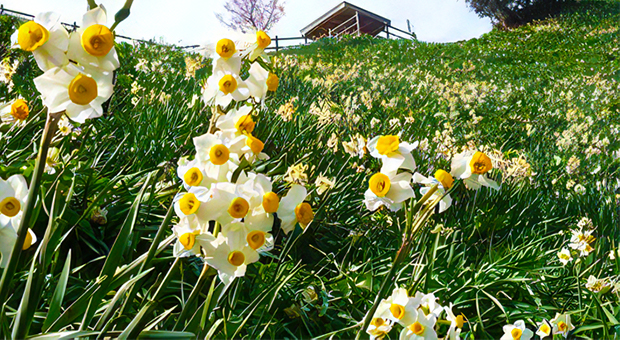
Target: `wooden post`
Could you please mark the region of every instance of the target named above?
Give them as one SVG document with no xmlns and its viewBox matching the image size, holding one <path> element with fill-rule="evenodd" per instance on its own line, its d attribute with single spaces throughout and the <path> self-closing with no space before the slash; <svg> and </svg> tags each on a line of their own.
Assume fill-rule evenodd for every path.
<svg viewBox="0 0 620 340">
<path fill-rule="evenodd" d="M 359 13 L 360 12 L 356 11 L 356 20 L 357 32 L 357 36 L 359 36 L 361 32 L 360 33 L 360 28 Z"/>
<path fill-rule="evenodd" d="M 387 39 L 391 38 L 390 37 L 389 30 L 389 26 L 386 25 L 385 27 L 387 36 Z"/>
<path fill-rule="evenodd" d="M 3 4 L 0 4 L 0 14 L 1 16 L 4 12 L 4 9 Z"/>
<path fill-rule="evenodd" d="M 275 39 L 276 48 L 276 52 L 278 52 L 279 48 L 278 40 L 278 36 L 276 36 Z"/>
<path fill-rule="evenodd" d="M 304 36 L 304 45 L 307 45 L 308 43 L 307 38 L 308 37 Z"/>
</svg>

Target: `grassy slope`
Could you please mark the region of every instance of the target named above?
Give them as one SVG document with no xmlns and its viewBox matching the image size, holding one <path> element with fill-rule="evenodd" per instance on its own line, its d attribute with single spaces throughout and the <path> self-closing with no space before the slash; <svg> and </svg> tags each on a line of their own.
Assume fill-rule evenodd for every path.
<svg viewBox="0 0 620 340">
<path fill-rule="evenodd" d="M 238 281 L 209 320 L 227 319 L 219 334 L 277 337 L 311 337 L 347 327 L 362 319 L 399 244 L 398 215 L 384 213 L 368 214 L 361 203 L 366 180 L 380 165 L 366 154 L 362 159 L 346 154 L 340 142 L 337 152 L 325 145 L 332 134 L 347 142 L 357 133 L 367 138 L 382 134 L 402 132 L 403 140 L 428 140 L 428 148 L 415 153 L 420 172 L 427 174 L 449 166 L 448 156 L 470 142 L 505 160 L 503 172 L 495 171 L 491 175 L 503 183 L 501 191 L 456 192 L 454 206 L 438 217 L 423 235 L 398 283 L 436 294 L 442 303 L 452 302 L 469 318 L 476 337 L 498 337 L 503 324 L 525 318 L 530 323 L 566 310 L 574 313 L 574 323 L 585 327 L 578 334 L 602 338 L 604 330 L 615 331 L 606 312 L 620 318 L 617 294 L 596 298 L 583 288 L 588 275 L 607 277 L 620 270 L 620 263 L 608 261 L 607 252 L 620 244 L 616 187 L 619 165 L 611 153 L 619 149 L 620 63 L 618 2 L 613 2 L 508 32 L 492 32 L 479 39 L 450 44 L 433 44 L 353 38 L 337 41 L 325 40 L 282 55 L 276 61 L 282 85 L 263 109 L 255 134 L 266 141 L 266 151 L 273 158 L 263 165 L 278 179 L 293 163 L 309 164 L 309 184 L 320 174 L 336 178 L 336 187 L 323 195 L 311 194 L 317 217 L 311 227 L 298 239 L 282 263 L 268 258 L 250 268 L 246 279 Z M 195 79 L 185 77 L 186 54 L 163 47 L 135 48 L 125 44 L 118 46 L 122 62 L 116 90 L 105 117 L 86 124 L 76 138 L 59 138 L 56 145 L 63 150 L 65 171 L 45 178 L 48 186 L 57 181 L 62 187 L 76 181 L 76 194 L 65 222 L 70 228 L 95 205 L 110 210 L 105 226 L 82 220 L 59 248 L 58 263 L 64 261 L 64 253 L 71 247 L 75 266 L 86 265 L 71 278 L 65 303 L 72 301 L 99 271 L 103 262 L 94 260 L 107 253 L 145 176 L 138 171 L 154 168 L 161 184 L 174 179 L 174 164 L 180 156 L 192 153 L 191 137 L 206 132 L 209 113 L 201 103 L 187 107 L 200 89 Z M 32 168 L 35 145 L 43 123 L 42 112 L 23 127 L 2 127 L 0 170 L 2 177 Z M 156 186 L 143 207 L 126 256 L 127 262 L 146 251 L 171 197 L 164 184 Z M 570 238 L 563 233 L 587 215 L 596 225 L 595 251 L 577 267 L 561 267 L 554 253 Z M 157 312 L 178 305 L 182 286 L 186 297 L 199 271 L 195 261 L 187 260 Z M 32 58 L 20 63 L 13 92 L 32 100 L 36 97 L 31 78 L 38 72 Z M 120 182 L 98 202 L 94 200 L 117 174 L 136 175 Z M 292 121 L 286 122 L 275 112 L 289 100 L 295 108 Z M 274 281 L 283 284 L 276 297 L 259 300 Z M 146 279 L 137 301 L 141 302 L 157 275 L 153 274 Z M 580 166 L 569 174 L 566 169 L 572 155 L 580 159 Z M 41 235 L 46 226 L 43 211 L 34 230 Z M 307 303 L 303 296 L 311 285 L 318 298 Z M 170 263 L 167 252 L 155 269 L 164 271 Z M 136 70 L 139 59 L 148 60 L 149 72 Z M 171 330 L 176 311 L 159 326 Z M 585 186 L 584 194 L 577 194 L 568 181 Z M 446 232 L 432 235 L 429 230 L 440 223 Z M 530 172 L 516 165 L 519 157 L 531 166 Z M 25 55 L 14 50 L 10 57 L 23 60 Z M 0 83 L 0 96 L 9 96 L 8 89 Z M 131 93 L 133 81 L 144 88 Z M 162 89 L 171 98 L 158 100 Z M 287 274 L 302 267 L 284 283 Z M 523 170 L 509 177 L 509 170 Z M 195 78 L 205 79 L 200 69 Z M 129 320 L 118 319 L 120 327 Z M 16 307 L 19 296 L 12 297 Z"/>
</svg>

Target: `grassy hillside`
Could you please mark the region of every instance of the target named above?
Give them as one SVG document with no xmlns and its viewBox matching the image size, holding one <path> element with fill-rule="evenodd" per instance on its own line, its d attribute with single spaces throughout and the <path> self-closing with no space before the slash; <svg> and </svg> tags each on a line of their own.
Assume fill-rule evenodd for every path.
<svg viewBox="0 0 620 340">
<path fill-rule="evenodd" d="M 493 31 L 477 39 L 447 44 L 353 37 L 326 39 L 273 57 L 280 83 L 277 93 L 262 107 L 254 134 L 265 141 L 265 152 L 275 157 L 260 164 L 277 181 L 276 191 L 284 189 L 287 168 L 303 163 L 310 188 L 321 175 L 334 180 L 334 186 L 325 192 L 311 191 L 315 219 L 303 234 L 278 235 L 276 250 L 256 264 L 217 302 L 207 295 L 209 282 L 188 330 L 204 336 L 209 332 L 217 337 L 307 338 L 333 333 L 336 338 L 354 338 L 357 324 L 368 311 L 400 245 L 402 213 L 368 212 L 362 202 L 369 175 L 379 170 L 380 163 L 358 147 L 358 140 L 386 134 L 401 134 L 401 140 L 421 142 L 414 155 L 420 173 L 431 174 L 438 168 L 449 168 L 451 156 L 465 149 L 483 149 L 498 165 L 490 175 L 502 184 L 499 192 L 484 188 L 476 192 L 458 188 L 451 209 L 433 216 L 414 248 L 396 283 L 413 291 L 434 292 L 441 304 L 452 303 L 469 321 L 462 335 L 478 338 L 500 338 L 503 325 L 524 319 L 529 328 L 560 313 L 570 313 L 577 328 L 570 336 L 601 339 L 620 335 L 620 285 L 604 294 L 592 292 L 584 287 L 590 275 L 618 284 L 620 268 L 620 102 L 620 2 L 586 2 L 559 17 L 507 31 Z M 56 268 L 41 296 L 51 300 L 69 248 L 72 253 L 72 271 L 62 310 L 89 289 L 88 282 L 95 279 L 141 188 L 146 188 L 122 263 L 129 263 L 147 251 L 179 185 L 175 172 L 177 159 L 193 152 L 191 138 L 207 132 L 210 114 L 199 98 L 209 61 L 169 46 L 118 44 L 121 61 L 115 92 L 103 117 L 75 128 L 66 136 L 58 135 L 52 144 L 60 150 L 55 173 L 44 175 L 45 209 L 40 209 L 34 232 L 43 236 L 55 191 L 61 197 L 72 191 L 72 198 L 59 222 L 63 230 L 54 255 Z M 9 50 L 3 65 L 18 65 L 9 83 L 0 82 L 0 101 L 19 95 L 32 102 L 31 117 L 24 125 L 0 124 L 0 177 L 32 171 L 45 115 L 31 79 L 39 73 L 33 58 L 18 50 Z M 181 308 L 200 274 L 201 262 L 185 258 L 152 315 L 171 313 L 152 329 L 172 330 Z M 563 266 L 556 257 L 582 219 L 589 218 L 596 238 L 592 254 Z M 136 298 L 123 304 L 126 313 L 133 316 L 152 294 L 160 273 L 166 273 L 172 260 L 172 247 L 167 247 L 154 259 L 155 269 L 139 281 Z M 108 330 L 121 329 L 131 321 L 126 315 L 112 320 Z M 45 312 L 35 315 L 31 334 L 42 330 Z M 2 32 L 12 32 L 15 22 L 2 16 Z M 7 308 L 17 308 L 22 295 L 18 292 L 8 301 Z M 35 247 L 27 251 L 20 268 L 28 268 Z M 106 221 L 92 217 L 100 208 L 108 210 Z M 15 291 L 23 292 L 27 270 Z M 3 319 L 0 328 L 9 329 L 11 320 Z M 8 34 L 2 34 L 3 46 L 8 46 Z"/>
</svg>

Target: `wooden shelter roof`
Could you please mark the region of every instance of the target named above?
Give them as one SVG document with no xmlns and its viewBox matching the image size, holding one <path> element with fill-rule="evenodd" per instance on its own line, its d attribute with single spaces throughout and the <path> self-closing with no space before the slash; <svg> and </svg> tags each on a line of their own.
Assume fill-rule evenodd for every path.
<svg viewBox="0 0 620 340">
<path fill-rule="evenodd" d="M 301 30 L 301 35 L 314 40 L 323 36 L 330 36 L 334 35 L 332 30 L 337 29 L 342 29 L 343 24 L 348 21 L 353 19 L 357 14 L 359 22 L 357 26 L 358 32 L 375 36 L 384 30 L 386 26 L 392 25 L 390 20 L 351 4 L 345 1 L 341 3 L 323 15 Z"/>
</svg>

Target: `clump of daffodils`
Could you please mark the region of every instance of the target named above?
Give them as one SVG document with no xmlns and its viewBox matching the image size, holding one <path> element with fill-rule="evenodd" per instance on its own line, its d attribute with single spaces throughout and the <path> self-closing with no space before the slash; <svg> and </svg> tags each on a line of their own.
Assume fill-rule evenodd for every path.
<svg viewBox="0 0 620 340">
<path fill-rule="evenodd" d="M 264 50 L 271 42 L 270 38 L 264 31 L 258 31 L 253 34 L 240 35 L 235 33 L 230 33 L 228 37 L 223 37 L 215 42 L 210 43 L 200 49 L 203 55 L 213 60 L 213 72 L 203 88 L 203 95 L 206 103 L 226 107 L 232 103 L 241 103 L 251 98 L 256 102 L 261 102 L 269 92 L 275 92 L 279 84 L 278 76 L 265 69 L 257 59 L 267 62 L 270 60 Z M 242 79 L 240 75 L 243 62 L 250 63 L 249 74 L 246 79 Z"/>
<path fill-rule="evenodd" d="M 212 118 L 211 131 L 193 139 L 195 155 L 182 158 L 178 161 L 177 174 L 185 189 L 174 198 L 174 208 L 179 220 L 172 228 L 176 238 L 174 253 L 177 257 L 199 256 L 210 266 L 217 269 L 219 278 L 228 286 L 235 278 L 244 276 L 248 265 L 258 261 L 261 253 L 269 252 L 274 246 L 274 226 L 279 218 L 281 231 L 288 234 L 297 226 L 305 229 L 312 221 L 315 215 L 308 200 L 308 191 L 303 185 L 307 182 L 307 165 L 300 164 L 289 171 L 287 181 L 291 183 L 287 193 L 283 196 L 275 192 L 273 179 L 252 170 L 256 162 L 268 158 L 263 152 L 264 142 L 253 134 L 257 118 L 255 104 L 263 102 L 268 94 L 277 88 L 277 77 L 264 69 L 258 62 L 251 62 L 262 55 L 265 33 L 257 33 L 257 43 L 240 46 L 231 39 L 223 38 L 205 50 L 210 50 L 213 61 L 213 75 L 208 79 L 203 98 L 207 104 L 219 106 L 214 112 L 225 112 Z M 238 75 L 244 63 L 250 63 L 250 77 L 244 80 Z"/>
<path fill-rule="evenodd" d="M 412 177 L 411 171 L 415 171 L 416 165 L 411 152 L 417 145 L 404 142 L 401 142 L 399 136 L 390 135 L 376 137 L 367 142 L 366 146 L 372 156 L 382 160 L 382 167 L 380 171 L 372 175 L 368 182 L 368 188 L 365 194 L 364 203 L 369 210 L 374 211 L 383 205 L 392 211 L 397 211 L 401 209 L 404 201 L 414 196 L 414 192 L 410 184 Z M 406 171 L 398 172 L 402 169 Z"/>
<path fill-rule="evenodd" d="M 555 317 L 549 321 L 546 318 L 537 324 L 537 329 L 535 334 L 542 338 L 550 337 L 555 338 L 556 335 L 566 338 L 568 337 L 568 333 L 575 328 L 571 322 L 571 318 L 569 314 L 561 314 L 557 313 Z M 534 336 L 534 332 L 526 327 L 524 320 L 519 320 L 512 324 L 508 324 L 503 327 L 504 334 L 499 340 L 529 340 Z"/>
<path fill-rule="evenodd" d="M 584 257 L 589 255 L 594 249 L 591 244 L 595 241 L 595 237 L 592 234 L 594 230 L 586 228 L 593 228 L 590 220 L 590 224 L 584 224 L 582 220 L 578 225 L 579 229 L 571 229 L 571 237 L 569 247 L 574 250 L 579 252 L 579 256 Z"/>
<path fill-rule="evenodd" d="M 37 89 L 41 94 L 43 102 L 51 114 L 64 113 L 75 122 L 83 123 L 88 119 L 99 117 L 103 114 L 102 104 L 111 97 L 113 90 L 113 71 L 120 66 L 114 43 L 114 33 L 107 27 L 107 14 L 105 8 L 101 5 L 84 14 L 81 27 L 70 35 L 60 22 L 60 16 L 51 12 L 41 13 L 32 20 L 22 24 L 12 37 L 13 47 L 32 52 L 38 66 L 44 73 L 34 80 Z M 14 115 L 18 119 L 24 119 Z"/>
<path fill-rule="evenodd" d="M 427 339 L 438 339 L 438 333 L 442 324 L 448 326 L 448 331 L 442 330 L 446 339 L 459 339 L 466 320 L 463 314 L 455 315 L 453 311 L 453 305 L 445 306 L 440 305 L 433 293 L 427 294 L 417 292 L 411 297 L 404 288 L 396 288 L 388 298 L 382 300 L 376 310 L 366 331 L 372 339 L 380 339 L 386 337 L 397 323 L 402 326 L 399 338 L 408 340 Z"/>
<path fill-rule="evenodd" d="M 11 252 L 17 239 L 17 231 L 21 221 L 27 203 L 28 189 L 28 185 L 25 179 L 22 175 L 13 175 L 5 180 L 0 177 L 0 253 L 2 258 L 0 262 L 0 268 L 4 268 L 7 264 L 9 260 Z M 38 240 L 32 229 L 28 229 L 28 233 L 24 242 L 22 249 L 27 249 Z"/>
</svg>

